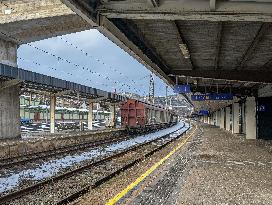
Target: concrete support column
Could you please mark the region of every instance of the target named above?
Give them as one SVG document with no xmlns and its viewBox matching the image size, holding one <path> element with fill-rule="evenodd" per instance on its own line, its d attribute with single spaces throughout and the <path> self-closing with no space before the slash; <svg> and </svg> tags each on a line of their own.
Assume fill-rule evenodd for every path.
<svg viewBox="0 0 272 205">
<path fill-rule="evenodd" d="M 224 113 L 224 108 L 223 108 L 221 109 L 220 110 L 220 128 L 224 129 L 224 121 L 225 123 L 224 118 L 225 111 Z"/>
<path fill-rule="evenodd" d="M 20 102 L 19 95 L 20 89 L 18 85 L 3 88 L 5 83 L 0 81 L 0 139 L 16 138 L 20 137 L 21 133 L 20 128 Z"/>
<path fill-rule="evenodd" d="M 245 121 L 246 135 L 246 139 L 257 139 L 257 134 L 256 117 L 256 104 L 255 97 L 248 97 L 246 100 L 245 107 L 246 105 L 245 116 Z"/>
<path fill-rule="evenodd" d="M 93 100 L 90 99 L 89 101 L 89 105 L 88 120 L 88 128 L 89 130 L 93 130 Z M 97 111 L 98 113 L 98 110 Z"/>
<path fill-rule="evenodd" d="M 50 100 L 50 133 L 55 133 L 55 113 L 56 101 L 56 97 L 55 95 L 51 95 Z"/>
<path fill-rule="evenodd" d="M 221 120 L 220 115 L 220 110 L 217 110 L 216 113 L 216 126 L 220 127 L 220 118 Z"/>
<path fill-rule="evenodd" d="M 239 133 L 239 103 L 235 103 L 231 106 L 233 106 L 232 111 L 232 132 L 233 134 L 238 133 Z"/>
<path fill-rule="evenodd" d="M 4 39 L 0 39 L 0 63 L 12 66 L 17 67 L 17 53 L 18 45 L 12 42 L 3 40 Z"/>
<path fill-rule="evenodd" d="M 231 131 L 230 128 L 230 117 L 231 119 L 230 111 L 230 107 L 226 107 L 226 129 L 227 131 Z"/>
</svg>

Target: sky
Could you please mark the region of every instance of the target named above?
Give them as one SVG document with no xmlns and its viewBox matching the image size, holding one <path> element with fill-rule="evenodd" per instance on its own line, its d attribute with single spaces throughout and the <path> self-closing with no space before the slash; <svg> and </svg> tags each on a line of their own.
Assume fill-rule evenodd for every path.
<svg viewBox="0 0 272 205">
<path fill-rule="evenodd" d="M 149 76 L 151 72 L 144 66 L 96 30 L 92 29 L 87 31 L 80 32 L 52 38 L 27 44 L 21 45 L 18 50 L 18 66 L 24 69 L 70 81 L 96 88 L 112 92 L 116 89 L 119 92 L 130 92 L 142 95 L 148 95 L 149 85 Z M 155 96 L 165 96 L 166 90 L 166 84 L 160 79 L 154 75 L 155 87 Z M 169 95 L 174 93 L 168 89 L 168 90 Z"/>
</svg>

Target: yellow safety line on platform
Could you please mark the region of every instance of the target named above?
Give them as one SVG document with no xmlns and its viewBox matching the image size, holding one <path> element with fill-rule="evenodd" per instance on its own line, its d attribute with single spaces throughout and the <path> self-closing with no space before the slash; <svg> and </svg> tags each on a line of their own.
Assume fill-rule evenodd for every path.
<svg viewBox="0 0 272 205">
<path fill-rule="evenodd" d="M 168 154 L 162 159 L 154 165 L 148 170 L 133 182 L 123 190 L 120 192 L 110 200 L 105 204 L 107 205 L 113 205 L 115 204 L 122 198 L 131 190 L 136 186 L 148 176 L 161 165 L 171 156 L 185 144 L 193 135 L 197 129 L 197 126 L 194 131 L 184 140 Z"/>
</svg>

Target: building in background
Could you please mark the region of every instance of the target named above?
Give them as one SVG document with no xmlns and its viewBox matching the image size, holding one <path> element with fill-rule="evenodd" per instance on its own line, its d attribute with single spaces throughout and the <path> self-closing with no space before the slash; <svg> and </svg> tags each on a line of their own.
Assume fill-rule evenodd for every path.
<svg viewBox="0 0 272 205">
<path fill-rule="evenodd" d="M 44 98 L 39 95 L 20 95 L 20 115 L 21 119 L 29 119 L 35 122 L 48 122 L 50 118 L 50 111 L 49 100 L 45 96 Z M 86 103 L 79 103 L 74 100 L 68 99 L 57 99 L 56 116 L 55 115 L 56 121 L 71 121 L 75 122 L 80 121 L 87 121 L 88 117 L 88 110 L 84 104 Z M 96 108 L 93 112 L 93 120 L 105 120 L 110 117 L 110 112 L 98 104 L 93 107 Z"/>
</svg>

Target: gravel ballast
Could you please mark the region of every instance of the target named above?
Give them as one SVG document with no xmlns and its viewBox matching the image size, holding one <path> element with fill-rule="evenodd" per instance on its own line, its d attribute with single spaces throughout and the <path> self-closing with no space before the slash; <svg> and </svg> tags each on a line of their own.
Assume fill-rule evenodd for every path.
<svg viewBox="0 0 272 205">
<path fill-rule="evenodd" d="M 192 138 L 178 151 L 161 166 L 136 187 L 137 188 L 129 192 L 118 204 L 149 204 L 167 204 L 187 204 L 263 204 L 267 205 L 272 204 L 272 142 L 257 140 L 245 140 L 242 136 L 237 136 L 209 125 L 203 125 L 201 124 Z M 173 149 L 180 140 L 179 140 L 142 162 L 103 185 L 99 189 L 93 190 L 76 203 L 81 205 L 90 204 L 103 204 L 127 186 Z"/>
</svg>

